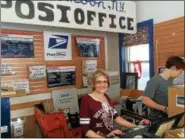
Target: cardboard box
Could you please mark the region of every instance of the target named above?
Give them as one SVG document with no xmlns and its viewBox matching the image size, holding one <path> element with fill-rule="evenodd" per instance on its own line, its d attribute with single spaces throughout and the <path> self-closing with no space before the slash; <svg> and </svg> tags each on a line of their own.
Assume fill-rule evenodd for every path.
<svg viewBox="0 0 185 139">
<path fill-rule="evenodd" d="M 170 117 L 179 113 L 181 113 L 185 111 L 184 108 L 184 86 L 182 85 L 180 86 L 173 86 L 168 88 L 168 114 Z M 180 126 L 184 124 L 184 117 L 183 117 L 180 122 L 179 126 Z"/>
<path fill-rule="evenodd" d="M 182 128 L 179 129 L 169 130 L 165 132 L 165 133 L 164 137 L 167 138 L 184 138 L 184 129 Z"/>
</svg>

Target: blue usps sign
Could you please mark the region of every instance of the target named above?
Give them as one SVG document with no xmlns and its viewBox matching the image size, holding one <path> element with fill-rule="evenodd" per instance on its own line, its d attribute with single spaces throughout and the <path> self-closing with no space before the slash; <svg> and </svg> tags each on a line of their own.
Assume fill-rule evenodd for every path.
<svg viewBox="0 0 185 139">
<path fill-rule="evenodd" d="M 34 56 L 34 51 L 33 40 L 33 36 L 23 35 L 14 35 L 6 34 L 8 35 L 3 35 L 1 38 L 1 57 L 4 58 L 33 58 Z"/>
<path fill-rule="evenodd" d="M 67 35 L 63 36 L 65 35 L 53 35 L 53 37 L 49 38 L 49 41 L 48 48 L 55 49 L 67 49 L 68 37 Z"/>
</svg>

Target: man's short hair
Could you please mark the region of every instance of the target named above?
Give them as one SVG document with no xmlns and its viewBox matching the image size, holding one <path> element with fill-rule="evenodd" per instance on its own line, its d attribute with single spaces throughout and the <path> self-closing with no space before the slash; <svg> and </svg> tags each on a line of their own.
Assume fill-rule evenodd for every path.
<svg viewBox="0 0 185 139">
<path fill-rule="evenodd" d="M 185 69 L 185 64 L 184 59 L 178 56 L 171 56 L 171 58 L 170 56 L 166 62 L 166 66 L 165 64 L 166 68 L 168 68 L 169 69 L 175 66 L 177 70 L 178 69 Z"/>
</svg>

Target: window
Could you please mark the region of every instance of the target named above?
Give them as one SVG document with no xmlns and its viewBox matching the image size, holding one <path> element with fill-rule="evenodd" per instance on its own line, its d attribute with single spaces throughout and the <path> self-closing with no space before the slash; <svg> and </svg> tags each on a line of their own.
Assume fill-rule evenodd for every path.
<svg viewBox="0 0 185 139">
<path fill-rule="evenodd" d="M 126 72 L 138 72 L 138 76 L 140 77 L 138 80 L 138 89 L 140 90 L 144 90 L 146 86 L 147 81 L 150 79 L 149 62 L 149 44 L 141 44 L 143 45 L 138 45 L 130 47 L 127 47 L 125 53 L 126 51 L 126 63 L 125 61 L 126 65 Z M 134 68 L 134 64 L 135 62 L 139 62 L 141 65 L 141 72 L 136 71 Z"/>
</svg>

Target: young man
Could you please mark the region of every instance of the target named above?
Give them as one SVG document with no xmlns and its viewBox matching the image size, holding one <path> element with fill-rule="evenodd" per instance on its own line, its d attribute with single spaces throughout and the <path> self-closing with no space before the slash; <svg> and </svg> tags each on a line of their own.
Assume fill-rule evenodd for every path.
<svg viewBox="0 0 185 139">
<path fill-rule="evenodd" d="M 167 116 L 168 106 L 168 87 L 173 85 L 173 78 L 174 78 L 180 75 L 180 73 L 184 70 L 185 66 L 184 60 L 181 58 L 177 56 L 172 56 L 171 58 L 170 56 L 166 62 L 165 70 L 164 68 L 163 72 L 158 75 L 155 76 L 147 82 L 147 85 L 145 89 L 144 94 L 142 101 L 144 104 L 150 108 L 150 112 L 149 117 L 153 119 L 157 119 L 162 117 Z"/>
</svg>

